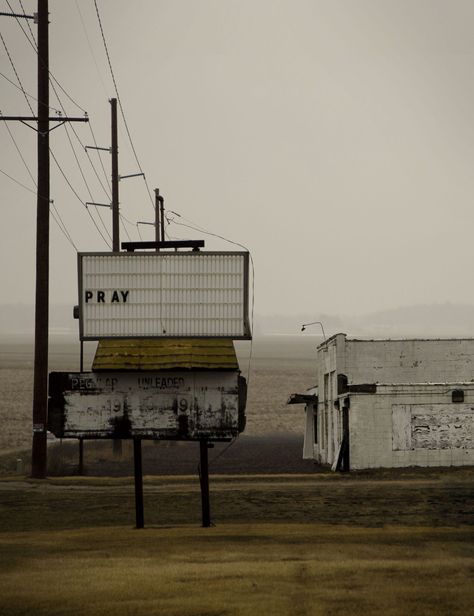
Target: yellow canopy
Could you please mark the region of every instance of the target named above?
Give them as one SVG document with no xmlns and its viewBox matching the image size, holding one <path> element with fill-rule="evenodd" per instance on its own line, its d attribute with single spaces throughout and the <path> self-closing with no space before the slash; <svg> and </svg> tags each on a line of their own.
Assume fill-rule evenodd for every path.
<svg viewBox="0 0 474 616">
<path fill-rule="evenodd" d="M 148 371 L 186 369 L 225 370 L 238 370 L 239 368 L 232 339 L 212 338 L 156 338 L 154 339 L 105 339 L 99 341 L 92 368 L 93 371 L 109 371 L 113 370 Z"/>
</svg>

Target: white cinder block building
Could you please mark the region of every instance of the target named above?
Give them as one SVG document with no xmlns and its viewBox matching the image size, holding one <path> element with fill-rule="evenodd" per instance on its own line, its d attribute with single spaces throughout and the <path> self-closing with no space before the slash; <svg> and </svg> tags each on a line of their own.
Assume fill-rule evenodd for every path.
<svg viewBox="0 0 474 616">
<path fill-rule="evenodd" d="M 360 469 L 381 467 L 432 466 L 457 466 L 474 464 L 474 339 L 360 340 L 347 338 L 345 334 L 336 334 L 318 347 L 319 374 L 317 387 L 291 399 L 290 403 L 305 402 L 306 420 L 304 456 L 339 469 Z"/>
</svg>

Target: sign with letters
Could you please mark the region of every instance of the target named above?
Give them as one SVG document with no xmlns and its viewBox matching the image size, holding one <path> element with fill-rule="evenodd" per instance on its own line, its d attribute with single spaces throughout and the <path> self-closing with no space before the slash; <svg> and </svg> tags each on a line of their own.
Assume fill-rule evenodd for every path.
<svg viewBox="0 0 474 616">
<path fill-rule="evenodd" d="M 112 438 L 117 439 L 138 437 L 142 438 L 194 440 L 205 438 L 215 440 L 228 440 L 235 437 L 244 429 L 246 392 L 245 379 L 236 371 L 190 371 L 164 372 L 92 372 L 76 373 L 50 372 L 48 414 L 48 429 L 56 436 L 62 438 Z"/>
<path fill-rule="evenodd" d="M 104 338 L 199 337 L 214 337 L 238 339 L 251 339 L 248 305 L 249 255 L 245 252 L 136 252 L 132 253 L 78 253 L 80 339 L 85 340 L 96 340 Z"/>
</svg>

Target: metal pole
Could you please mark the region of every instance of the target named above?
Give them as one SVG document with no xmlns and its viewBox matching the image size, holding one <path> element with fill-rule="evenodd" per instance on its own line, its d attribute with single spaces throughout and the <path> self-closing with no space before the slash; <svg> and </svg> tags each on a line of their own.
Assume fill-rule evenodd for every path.
<svg viewBox="0 0 474 616">
<path fill-rule="evenodd" d="M 343 461 L 343 472 L 350 472 L 350 444 L 349 421 L 349 407 L 346 405 L 344 405 L 342 411 L 343 409 L 343 438 L 345 442 L 345 447 Z"/>
<path fill-rule="evenodd" d="M 79 438 L 79 458 L 78 472 L 81 477 L 84 473 L 84 440 L 83 438 Z"/>
<path fill-rule="evenodd" d="M 160 202 L 161 222 L 161 241 L 165 241 L 165 234 L 164 219 L 165 221 L 164 212 L 164 199 L 161 195 L 160 198 Z"/>
<path fill-rule="evenodd" d="M 80 372 L 82 373 L 84 369 L 84 343 L 81 339 L 80 344 Z"/>
<path fill-rule="evenodd" d="M 140 438 L 133 438 L 134 448 L 134 468 L 135 490 L 135 499 L 136 521 L 136 528 L 140 529 L 144 528 L 144 516 L 143 493 L 142 457 L 141 440 Z"/>
<path fill-rule="evenodd" d="M 202 511 L 202 526 L 205 528 L 211 526 L 210 515 L 209 481 L 208 452 L 208 442 L 204 439 L 200 439 L 200 481 L 201 489 Z"/>
<path fill-rule="evenodd" d="M 117 99 L 113 98 L 110 100 L 111 108 L 111 143 L 112 165 L 112 234 L 113 252 L 119 252 L 120 248 L 119 214 L 119 185 L 118 162 L 118 144 L 117 121 Z"/>
<path fill-rule="evenodd" d="M 160 201 L 159 190 L 157 187 L 155 190 L 155 241 L 158 242 L 160 241 Z M 159 248 L 157 247 L 155 252 L 159 252 Z"/>
<path fill-rule="evenodd" d="M 36 253 L 35 337 L 33 406 L 32 474 L 33 478 L 45 478 L 47 471 L 47 401 L 48 357 L 49 297 L 49 217 L 50 183 L 49 134 L 49 75 L 48 0 L 38 0 L 38 123 L 37 146 L 38 168 L 37 200 Z"/>
</svg>

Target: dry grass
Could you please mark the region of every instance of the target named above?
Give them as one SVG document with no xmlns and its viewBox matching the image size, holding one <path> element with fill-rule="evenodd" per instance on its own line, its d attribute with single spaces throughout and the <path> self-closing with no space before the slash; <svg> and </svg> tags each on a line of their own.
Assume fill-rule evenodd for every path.
<svg viewBox="0 0 474 616">
<path fill-rule="evenodd" d="M 269 614 L 298 616 L 313 615 L 456 615 L 469 613 L 473 599 L 472 575 L 474 566 L 472 517 L 472 471 L 429 473 L 426 477 L 414 474 L 395 480 L 386 474 L 345 478 L 331 474 L 311 476 L 249 476 L 213 477 L 211 481 L 211 509 L 216 528 L 201 529 L 199 490 L 196 477 L 147 478 L 145 482 L 145 530 L 134 530 L 133 489 L 129 478 L 58 478 L 46 481 L 21 481 L 14 477 L 0 481 L 0 615 L 5 616 L 36 615 L 141 615 L 200 616 Z"/>
<path fill-rule="evenodd" d="M 390 528 L 382 529 L 359 529 L 308 524 L 275 524 L 229 525 L 208 529 L 184 527 L 169 528 L 159 527 L 137 532 L 124 527 L 89 528 L 83 530 L 16 533 L 0 535 L 0 546 L 3 556 L 0 608 L 3 616 L 85 614 L 198 616 L 226 614 L 319 615 L 357 614 L 416 615 L 467 614 L 474 598 L 470 576 L 474 563 L 469 546 L 469 532 L 463 529 Z"/>
</svg>

